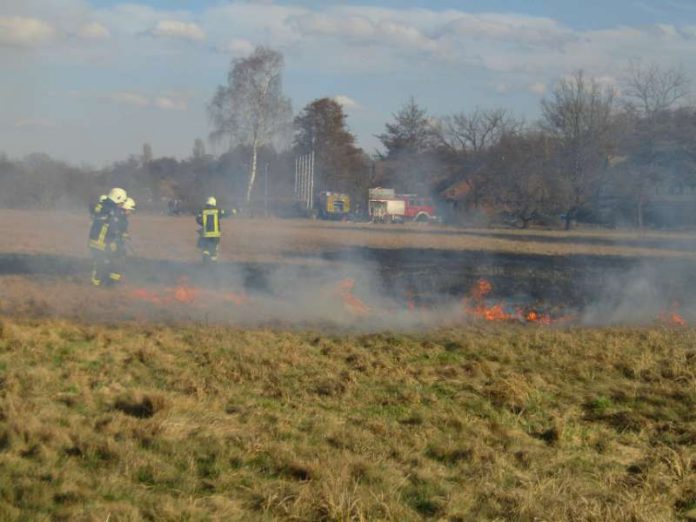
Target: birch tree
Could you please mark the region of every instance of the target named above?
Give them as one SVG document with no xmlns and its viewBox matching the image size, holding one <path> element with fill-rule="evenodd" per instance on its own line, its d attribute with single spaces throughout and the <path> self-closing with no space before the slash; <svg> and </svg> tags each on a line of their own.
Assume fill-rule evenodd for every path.
<svg viewBox="0 0 696 522">
<path fill-rule="evenodd" d="M 284 131 L 290 128 L 292 112 L 290 100 L 282 93 L 282 74 L 284 63 L 282 53 L 260 45 L 249 57 L 233 60 L 228 76 L 226 85 L 219 86 L 209 106 L 209 112 L 213 128 L 211 139 L 218 142 L 227 139 L 230 149 L 236 145 L 248 146 L 251 150 L 251 161 L 245 201 L 249 204 L 257 173 L 257 158 L 259 149 L 265 145 L 269 144 Z"/>
</svg>

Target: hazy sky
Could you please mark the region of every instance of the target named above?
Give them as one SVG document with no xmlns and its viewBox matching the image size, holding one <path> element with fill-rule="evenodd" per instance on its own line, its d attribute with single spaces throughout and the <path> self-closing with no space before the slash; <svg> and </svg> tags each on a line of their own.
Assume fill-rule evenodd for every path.
<svg viewBox="0 0 696 522">
<path fill-rule="evenodd" d="M 351 129 L 369 153 L 379 145 L 374 137 L 411 94 L 435 116 L 480 107 L 507 107 L 519 116 L 535 119 L 541 99 L 559 78 L 580 67 L 608 85 L 617 85 L 630 59 L 683 67 L 696 78 L 696 0 L 417 0 L 307 1 L 142 0 L 127 3 L 113 0 L 0 0 L 0 150 L 13 157 L 40 150 L 61 159 L 99 165 L 140 152 L 143 142 L 151 143 L 155 155 L 188 156 L 197 137 L 205 138 L 209 132 L 205 107 L 217 85 L 224 82 L 231 59 L 245 56 L 255 45 L 264 44 L 282 51 L 286 58 L 285 87 L 296 111 L 316 97 L 335 97 L 344 104 Z"/>
</svg>

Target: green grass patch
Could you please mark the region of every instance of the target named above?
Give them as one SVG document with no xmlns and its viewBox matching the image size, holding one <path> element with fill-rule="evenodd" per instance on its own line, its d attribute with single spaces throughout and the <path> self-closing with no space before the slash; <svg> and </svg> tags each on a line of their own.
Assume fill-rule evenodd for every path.
<svg viewBox="0 0 696 522">
<path fill-rule="evenodd" d="M 6 347 L 0 362 L 0 519 L 17 520 L 143 520 L 625 520 L 647 521 L 677 519 L 693 509 L 696 489 L 695 334 L 691 329 L 554 329 L 480 326 L 422 334 L 331 335 L 325 338 L 315 333 L 194 327 L 102 326 L 50 321 L 3 321 L 2 343 Z"/>
</svg>

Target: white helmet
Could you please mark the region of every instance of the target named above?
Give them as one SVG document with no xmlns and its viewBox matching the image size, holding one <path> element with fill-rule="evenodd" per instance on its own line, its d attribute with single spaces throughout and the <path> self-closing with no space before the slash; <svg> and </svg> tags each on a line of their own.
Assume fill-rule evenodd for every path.
<svg viewBox="0 0 696 522">
<path fill-rule="evenodd" d="M 216 198 L 211 196 L 212 197 L 208 197 L 206 201 L 206 205 L 211 206 L 217 206 L 217 202 Z"/>
<path fill-rule="evenodd" d="M 129 196 L 123 204 L 122 207 L 123 210 L 134 211 L 135 211 L 136 207 L 135 201 L 131 198 Z"/>
<path fill-rule="evenodd" d="M 112 188 L 108 195 L 108 198 L 118 205 L 123 204 L 127 198 L 127 194 L 125 190 L 121 188 Z"/>
</svg>

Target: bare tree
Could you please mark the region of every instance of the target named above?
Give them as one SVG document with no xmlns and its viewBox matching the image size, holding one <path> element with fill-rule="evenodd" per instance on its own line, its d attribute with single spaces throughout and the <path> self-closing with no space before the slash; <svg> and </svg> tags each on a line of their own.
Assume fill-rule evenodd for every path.
<svg viewBox="0 0 696 522">
<path fill-rule="evenodd" d="M 209 112 L 214 129 L 210 136 L 212 140 L 219 141 L 228 137 L 230 147 L 239 144 L 251 147 L 252 154 L 250 171 L 246 194 L 246 202 L 249 203 L 257 172 L 257 159 L 259 148 L 270 143 L 284 130 L 289 130 L 292 112 L 290 101 L 282 93 L 282 72 L 284 63 L 282 54 L 266 47 L 257 47 L 251 55 L 246 58 L 234 60 L 228 74 L 227 85 L 219 86 L 209 106 Z"/>
<path fill-rule="evenodd" d="M 642 229 L 645 224 L 645 210 L 662 188 L 681 194 L 686 186 L 693 186 L 695 153 L 693 138 L 696 127 L 696 115 L 692 108 L 684 107 L 676 109 L 664 110 L 648 115 L 643 116 L 633 111 L 627 111 L 620 115 L 621 128 L 619 146 L 618 162 L 614 169 L 615 173 L 614 178 L 617 186 L 612 188 L 615 193 L 635 209 L 635 224 Z"/>
<path fill-rule="evenodd" d="M 557 144 L 554 139 L 537 130 L 531 130 L 524 133 L 508 133 L 502 136 L 497 143 L 488 150 L 487 172 L 493 188 L 487 195 L 491 204 L 515 217 L 524 229 L 533 221 L 559 209 L 556 199 L 558 179 L 553 164 L 553 158 Z"/>
<path fill-rule="evenodd" d="M 690 93 L 690 80 L 681 67 L 673 68 L 662 68 L 656 64 L 645 65 L 638 61 L 631 61 L 627 73 L 622 82 L 624 95 L 630 105 L 637 108 L 642 115 L 648 116 L 671 108 Z"/>
<path fill-rule="evenodd" d="M 550 98 L 542 99 L 542 128 L 559 141 L 558 169 L 564 188 L 566 215 L 565 219 L 567 230 L 580 209 L 585 207 L 599 192 L 601 178 L 607 166 L 608 160 L 613 147 L 613 125 L 612 112 L 615 95 L 612 89 L 602 89 L 594 79 L 587 79 L 581 70 L 559 82 Z"/>
<path fill-rule="evenodd" d="M 497 143 L 503 135 L 518 130 L 521 126 L 521 122 L 513 118 L 506 109 L 481 110 L 477 109 L 469 114 L 463 112 L 442 118 L 437 129 L 437 135 L 441 144 L 454 151 L 460 151 L 478 153 Z"/>
<path fill-rule="evenodd" d="M 677 123 L 677 107 L 680 101 L 688 96 L 690 89 L 690 80 L 681 68 L 663 68 L 655 64 L 644 65 L 639 61 L 632 61 L 622 82 L 624 99 L 627 110 L 618 120 L 622 122 L 621 147 L 627 158 L 616 170 L 622 186 L 620 192 L 635 205 L 637 226 L 642 229 L 644 225 L 644 210 L 656 188 L 671 177 L 676 168 L 677 158 L 681 157 L 681 149 L 677 144 L 680 139 L 679 133 L 675 131 Z"/>
<path fill-rule="evenodd" d="M 487 110 L 477 109 L 470 113 L 462 112 L 440 118 L 434 127 L 440 158 L 449 178 L 447 182 L 451 185 L 466 182 L 468 189 L 465 205 L 476 208 L 483 203 L 489 203 L 493 200 L 492 193 L 497 190 L 491 176 L 490 165 L 495 156 L 487 154 L 488 150 L 496 147 L 505 135 L 514 135 L 522 129 L 522 123 L 511 116 L 507 110 L 499 108 Z"/>
</svg>

